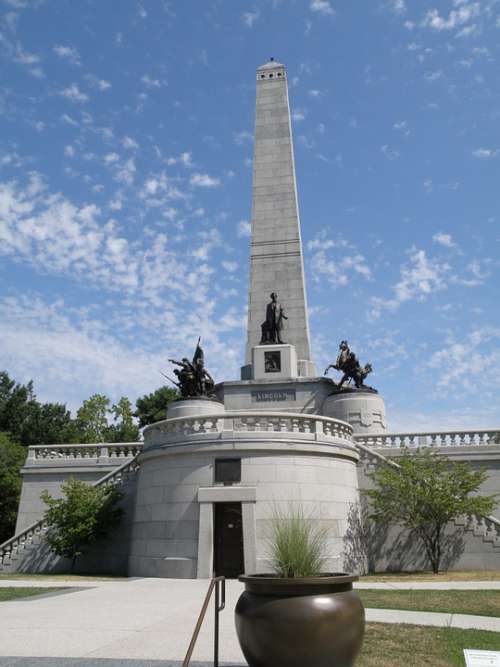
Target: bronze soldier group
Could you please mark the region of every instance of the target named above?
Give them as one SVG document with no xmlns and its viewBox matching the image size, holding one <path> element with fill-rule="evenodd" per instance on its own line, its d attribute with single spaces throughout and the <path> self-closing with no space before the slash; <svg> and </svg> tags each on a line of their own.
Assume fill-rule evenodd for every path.
<svg viewBox="0 0 500 667">
<path fill-rule="evenodd" d="M 204 367 L 204 353 L 200 345 L 199 339 L 192 361 L 184 357 L 180 362 L 170 358 L 168 361 L 181 368 L 173 370 L 177 380 L 174 384 L 178 387 L 183 398 L 202 396 L 213 396 L 215 383 L 211 375 Z"/>
</svg>

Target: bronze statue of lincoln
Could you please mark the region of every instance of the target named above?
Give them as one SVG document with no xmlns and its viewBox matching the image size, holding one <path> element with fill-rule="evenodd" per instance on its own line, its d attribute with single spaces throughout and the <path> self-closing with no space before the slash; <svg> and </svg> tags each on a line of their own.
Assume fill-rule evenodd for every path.
<svg viewBox="0 0 500 667">
<path fill-rule="evenodd" d="M 288 319 L 285 315 L 283 307 L 278 301 L 278 294 L 274 292 L 270 294 L 271 301 L 267 304 L 266 311 L 266 320 L 261 326 L 262 334 L 260 344 L 283 344 L 284 342 L 281 338 L 281 332 L 283 328 L 283 320 Z"/>
</svg>

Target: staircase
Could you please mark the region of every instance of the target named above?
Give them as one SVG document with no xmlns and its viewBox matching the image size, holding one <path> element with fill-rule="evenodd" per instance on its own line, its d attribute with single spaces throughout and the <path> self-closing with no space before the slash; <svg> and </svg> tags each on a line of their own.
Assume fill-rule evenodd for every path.
<svg viewBox="0 0 500 667">
<path fill-rule="evenodd" d="M 449 569 L 465 570 L 470 569 L 487 570 L 500 569 L 500 520 L 493 516 L 482 516 L 470 515 L 456 518 L 449 527 L 449 532 L 462 531 L 462 537 L 464 544 L 463 552 Z M 360 490 L 369 486 L 368 476 L 370 472 L 376 465 L 381 463 L 399 468 L 397 463 L 356 438 L 356 443 L 360 452 Z M 385 547 L 390 551 L 390 544 Z"/>
<path fill-rule="evenodd" d="M 43 538 L 48 528 L 43 518 L 24 529 L 2 544 L 0 546 L 0 572 L 5 573 L 11 573 L 20 571 L 23 561 L 29 553 L 43 546 Z M 133 458 L 128 460 L 117 468 L 104 476 L 93 485 L 96 486 L 103 486 L 113 485 L 122 486 L 128 481 L 134 479 L 139 468 L 138 457 L 137 453 Z"/>
</svg>

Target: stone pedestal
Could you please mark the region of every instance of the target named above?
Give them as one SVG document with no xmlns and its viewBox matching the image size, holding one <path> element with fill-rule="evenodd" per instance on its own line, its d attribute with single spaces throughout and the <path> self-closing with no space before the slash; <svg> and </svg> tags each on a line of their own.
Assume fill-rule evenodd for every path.
<svg viewBox="0 0 500 667">
<path fill-rule="evenodd" d="M 325 400 L 320 414 L 347 422 L 353 427 L 354 433 L 368 435 L 372 433 L 379 433 L 387 430 L 387 426 L 385 406 L 383 399 L 378 393 L 360 390 L 346 390 L 330 395 Z"/>
<path fill-rule="evenodd" d="M 295 346 L 288 344 L 268 344 L 256 346 L 252 349 L 253 380 L 271 379 L 276 380 L 298 378 L 298 373 L 297 356 Z"/>
<path fill-rule="evenodd" d="M 171 419 L 183 417 L 189 417 L 197 415 L 204 416 L 224 412 L 224 404 L 219 401 L 215 398 L 201 397 L 195 397 L 193 398 L 179 399 L 169 404 L 167 408 L 167 418 Z"/>
</svg>

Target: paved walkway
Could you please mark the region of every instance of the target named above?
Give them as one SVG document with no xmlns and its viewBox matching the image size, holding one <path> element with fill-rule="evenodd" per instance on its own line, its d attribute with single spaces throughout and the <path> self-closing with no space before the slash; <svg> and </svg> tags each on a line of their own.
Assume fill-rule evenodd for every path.
<svg viewBox="0 0 500 667">
<path fill-rule="evenodd" d="M 74 591 L 0 603 L 0 667 L 180 667 L 208 585 L 206 580 L 137 579 L 110 581 L 67 581 L 58 578 L 57 582 L 28 580 L 0 580 L 0 586 L 64 586 L 79 587 Z M 500 618 L 436 613 L 367 609 L 367 621 L 485 629 L 500 632 Z M 230 667 L 241 667 L 246 665 L 237 641 L 232 612 L 243 586 L 238 581 L 228 581 L 226 589 L 226 611 L 221 614 L 221 664 Z M 213 612 L 211 605 L 193 657 L 192 667 L 207 667 L 212 664 Z M 447 588 L 498 589 L 497 582 L 448 582 Z M 415 588 L 429 588 L 429 582 L 409 584 Z M 361 584 L 363 588 L 374 588 L 375 584 Z M 395 585 L 391 583 L 382 587 L 394 589 Z M 407 582 L 396 587 L 409 587 Z"/>
</svg>

